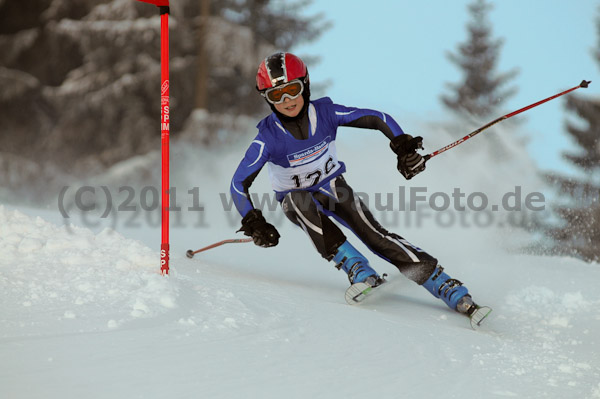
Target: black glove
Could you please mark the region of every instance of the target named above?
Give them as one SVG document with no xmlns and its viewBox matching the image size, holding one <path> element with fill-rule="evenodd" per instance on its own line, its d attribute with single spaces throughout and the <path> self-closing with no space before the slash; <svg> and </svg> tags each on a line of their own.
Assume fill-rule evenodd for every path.
<svg viewBox="0 0 600 399">
<path fill-rule="evenodd" d="M 237 231 L 242 231 L 247 236 L 251 236 L 253 239 L 255 244 L 262 247 L 271 247 L 277 245 L 280 237 L 280 235 L 274 226 L 268 223 L 263 216 L 261 210 L 254 209 L 249 212 L 246 215 L 242 220 L 242 227 Z"/>
<path fill-rule="evenodd" d="M 420 136 L 413 138 L 413 136 L 406 134 L 394 137 L 391 141 L 390 144 L 391 149 L 397 154 L 398 158 L 397 170 L 408 180 L 424 170 L 425 170 L 425 160 L 417 151 L 417 149 L 423 149 L 422 143 L 424 139 Z"/>
</svg>

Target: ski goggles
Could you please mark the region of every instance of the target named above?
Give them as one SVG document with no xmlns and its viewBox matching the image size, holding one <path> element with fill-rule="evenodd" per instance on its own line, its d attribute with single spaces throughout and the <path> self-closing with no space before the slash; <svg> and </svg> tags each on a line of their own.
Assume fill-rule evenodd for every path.
<svg viewBox="0 0 600 399">
<path fill-rule="evenodd" d="M 300 96 L 303 92 L 304 88 L 303 84 L 301 80 L 294 80 L 279 87 L 270 88 L 261 93 L 266 99 L 269 103 L 274 104 L 279 104 L 283 103 L 286 97 L 293 100 Z"/>
</svg>

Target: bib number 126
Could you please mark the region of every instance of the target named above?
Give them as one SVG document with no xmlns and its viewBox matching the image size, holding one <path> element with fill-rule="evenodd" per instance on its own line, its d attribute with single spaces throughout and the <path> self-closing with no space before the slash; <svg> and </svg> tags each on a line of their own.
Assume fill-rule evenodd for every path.
<svg viewBox="0 0 600 399">
<path fill-rule="evenodd" d="M 322 176 L 330 173 L 334 169 L 335 165 L 332 157 L 328 157 L 330 158 L 325 162 L 324 169 L 317 169 L 308 173 L 304 177 L 304 181 L 308 182 L 313 181 L 309 184 L 304 186 L 304 188 L 310 187 L 314 186 L 318 184 Z M 290 178 L 294 181 L 296 188 L 302 188 L 302 183 L 300 175 L 294 175 Z"/>
</svg>

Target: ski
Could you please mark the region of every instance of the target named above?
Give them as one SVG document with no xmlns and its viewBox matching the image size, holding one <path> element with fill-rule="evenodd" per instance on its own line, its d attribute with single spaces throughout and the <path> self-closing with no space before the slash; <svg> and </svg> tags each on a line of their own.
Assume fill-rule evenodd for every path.
<svg viewBox="0 0 600 399">
<path fill-rule="evenodd" d="M 353 284 L 345 291 L 345 299 L 348 304 L 353 305 L 359 304 L 370 296 L 380 287 L 388 281 L 383 279 L 383 282 L 375 287 L 363 282 Z M 468 315 L 471 327 L 473 330 L 477 330 L 493 310 L 487 306 L 480 306 L 476 305 L 476 309 Z"/>
<path fill-rule="evenodd" d="M 348 304 L 353 305 L 362 302 L 370 292 L 372 289 L 372 287 L 365 283 L 357 283 L 351 285 L 346 291 L 345 295 L 345 299 Z"/>
<path fill-rule="evenodd" d="M 371 285 L 366 282 L 361 282 L 353 284 L 346 290 L 345 295 L 345 299 L 347 303 L 351 305 L 355 305 L 360 303 L 366 299 L 373 291 L 380 287 L 389 280 L 386 280 L 387 274 L 383 274 L 381 278 L 378 280 L 377 285 Z"/>
<path fill-rule="evenodd" d="M 482 322 L 487 318 L 492 311 L 491 307 L 485 306 L 478 306 L 475 311 L 472 312 L 469 316 L 471 327 L 475 330 L 479 327 L 480 327 Z"/>
<path fill-rule="evenodd" d="M 363 282 L 353 284 L 346 290 L 345 297 L 346 302 L 351 305 L 355 305 L 363 301 L 375 288 Z"/>
</svg>

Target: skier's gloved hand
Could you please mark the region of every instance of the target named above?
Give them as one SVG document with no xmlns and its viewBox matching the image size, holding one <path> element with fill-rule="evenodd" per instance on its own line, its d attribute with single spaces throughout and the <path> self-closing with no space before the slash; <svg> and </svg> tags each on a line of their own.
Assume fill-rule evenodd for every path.
<svg viewBox="0 0 600 399">
<path fill-rule="evenodd" d="M 420 136 L 414 138 L 410 135 L 405 134 L 394 137 L 390 142 L 390 148 L 397 154 L 398 160 L 397 168 L 402 175 L 408 180 L 424 170 L 425 170 L 425 159 L 416 151 L 419 149 L 423 149 L 423 138 Z"/>
<path fill-rule="evenodd" d="M 261 210 L 254 209 L 249 212 L 246 215 L 242 220 L 242 227 L 237 231 L 242 231 L 247 236 L 251 236 L 255 244 L 262 247 L 271 247 L 277 245 L 280 237 L 280 235 L 274 226 L 268 223 L 263 216 Z"/>
</svg>

